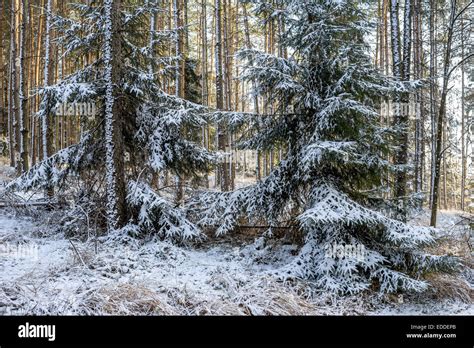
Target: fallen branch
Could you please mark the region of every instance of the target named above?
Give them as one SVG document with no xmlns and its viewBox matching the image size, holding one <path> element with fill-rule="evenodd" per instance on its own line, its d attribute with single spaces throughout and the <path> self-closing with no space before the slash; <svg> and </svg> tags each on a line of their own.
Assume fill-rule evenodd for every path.
<svg viewBox="0 0 474 348">
<path fill-rule="evenodd" d="M 0 208 L 13 207 L 20 207 L 41 206 L 52 206 L 61 207 L 67 205 L 65 202 L 24 202 L 18 203 L 4 202 L 0 202 Z"/>
<path fill-rule="evenodd" d="M 84 266 L 84 267 L 88 268 L 79 252 L 76 248 L 72 241 L 72 240 L 69 239 L 69 241 L 71 244 L 74 250 L 78 256 L 80 260 Z"/>
<path fill-rule="evenodd" d="M 297 226 L 279 226 L 261 225 L 235 225 L 236 230 L 237 229 L 239 228 L 246 229 L 285 229 L 285 230 L 297 228 Z M 205 227 L 209 227 L 217 229 L 220 226 L 214 225 L 210 225 Z"/>
</svg>

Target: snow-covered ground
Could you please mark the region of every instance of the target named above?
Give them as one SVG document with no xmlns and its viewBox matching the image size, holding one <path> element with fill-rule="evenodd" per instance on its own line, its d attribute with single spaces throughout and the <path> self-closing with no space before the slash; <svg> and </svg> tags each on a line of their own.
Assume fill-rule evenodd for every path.
<svg viewBox="0 0 474 348">
<path fill-rule="evenodd" d="M 253 260 L 259 253 L 256 246 L 240 248 L 222 245 L 200 250 L 181 248 L 165 242 L 155 242 L 142 245 L 125 245 L 110 241 L 100 245 L 95 254 L 95 243 L 70 242 L 59 235 L 43 236 L 47 231 L 24 218 L 16 217 L 0 212 L 0 242 L 12 244 L 23 243 L 24 247 L 20 253 L 13 247 L 0 255 L 1 274 L 0 279 L 0 307 L 4 313 L 19 314 L 186 314 L 252 314 L 345 313 L 345 308 L 338 308 L 330 305 L 316 306 L 298 294 L 298 289 L 278 283 L 266 274 L 265 265 L 258 266 Z M 357 313 L 358 308 L 351 308 L 350 313 Z"/>
<path fill-rule="evenodd" d="M 263 247 L 261 239 L 250 245 L 242 247 L 232 246 L 224 243 L 200 249 L 185 248 L 159 241 L 142 245 L 120 243 L 113 240 L 99 244 L 96 254 L 94 240 L 87 242 L 69 241 L 60 233 L 52 233 L 52 226 L 45 225 L 41 226 L 26 217 L 14 216 L 3 210 L 0 214 L 0 242 L 3 248 L 0 258 L 0 311 L 4 314 L 258 314 L 385 314 L 474 314 L 472 302 L 449 299 L 439 301 L 419 296 L 416 301 L 408 301 L 399 296 L 387 296 L 380 298 L 363 295 L 342 298 L 326 294 L 314 293 L 304 284 L 285 284 L 278 282 L 269 275 L 268 271 L 282 265 L 292 257 L 292 247 L 288 246 L 270 251 L 271 246 Z"/>
<path fill-rule="evenodd" d="M 119 236 L 97 241 L 93 237 L 89 241 L 69 240 L 57 227 L 57 212 L 33 211 L 35 219 L 10 208 L 0 208 L 0 314 L 152 314 L 203 315 L 207 314 L 282 315 L 314 314 L 319 315 L 387 315 L 420 314 L 474 314 L 472 299 L 472 269 L 466 269 L 457 281 L 467 290 L 456 292 L 457 282 L 442 298 L 432 292 L 416 296 L 396 295 L 378 297 L 368 293 L 352 296 L 341 297 L 314 291 L 307 283 L 280 283 L 270 275 L 271 271 L 289 262 L 295 253 L 296 246 L 266 243 L 260 238 L 245 246 L 226 240 L 217 240 L 198 247 L 181 247 L 157 240 L 143 244 L 133 240 L 126 242 Z M 440 222 L 451 231 L 458 231 L 462 243 L 463 233 L 458 227 L 460 219 L 459 212 L 442 212 Z M 427 214 L 419 214 L 413 221 L 424 225 Z M 447 285 L 452 279 L 445 280 Z"/>
</svg>

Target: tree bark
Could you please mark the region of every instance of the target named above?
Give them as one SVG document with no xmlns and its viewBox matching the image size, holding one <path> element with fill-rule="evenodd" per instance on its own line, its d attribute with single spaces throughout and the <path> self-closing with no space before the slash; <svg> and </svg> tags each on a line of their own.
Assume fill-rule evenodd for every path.
<svg viewBox="0 0 474 348">
<path fill-rule="evenodd" d="M 201 82 L 202 92 L 201 96 L 203 105 L 208 106 L 209 104 L 209 98 L 208 75 L 208 51 L 207 44 L 208 46 L 207 33 L 207 7 L 206 0 L 201 0 L 201 56 L 202 60 L 201 65 Z M 203 147 L 209 149 L 209 126 L 205 125 L 202 128 Z M 206 188 L 209 188 L 209 182 L 208 173 L 205 173 L 204 178 L 204 183 Z"/>
<path fill-rule="evenodd" d="M 10 30 L 10 42 L 9 77 L 9 106 L 8 110 L 9 116 L 8 115 L 9 123 L 9 142 L 10 164 L 13 168 L 17 166 L 16 160 L 17 146 L 17 126 L 16 103 L 16 92 L 17 90 L 16 77 L 16 12 L 15 1 L 11 0 L 10 23 L 11 23 Z"/>
<path fill-rule="evenodd" d="M 251 49 L 252 45 L 250 37 L 250 30 L 249 26 L 248 15 L 245 2 L 242 5 L 243 12 L 244 26 L 245 41 L 247 49 Z M 257 181 L 261 180 L 261 165 L 260 167 L 261 159 L 261 152 L 257 150 L 256 159 L 256 175 Z M 253 97 L 253 110 L 257 115 L 259 112 L 259 107 L 258 98 L 255 94 Z M 255 87 L 255 83 L 256 82 L 252 81 L 252 89 L 256 88 Z"/>
<path fill-rule="evenodd" d="M 436 157 L 436 139 L 437 121 L 436 117 L 437 111 L 437 92 L 436 77 L 437 73 L 436 64 L 436 58 L 437 52 L 435 40 L 436 12 L 436 4 L 435 0 L 430 0 L 429 30 L 430 44 L 430 104 L 431 126 L 431 167 L 430 190 L 430 207 L 433 206 L 435 169 Z"/>
<path fill-rule="evenodd" d="M 27 109 L 28 95 L 27 83 L 26 78 L 27 78 L 26 71 L 27 70 L 25 57 L 26 43 L 26 29 L 28 17 L 27 4 L 27 0 L 21 0 L 21 18 L 19 52 L 20 67 L 19 74 L 19 103 L 20 101 L 19 114 L 20 140 L 20 164 L 19 169 L 21 173 L 27 172 L 29 168 L 28 135 L 29 137 L 28 122 L 28 113 Z"/>
<path fill-rule="evenodd" d="M 394 117 L 393 124 L 397 129 L 397 133 L 395 139 L 397 147 L 394 154 L 394 163 L 396 166 L 394 189 L 394 196 L 398 199 L 397 218 L 404 220 L 406 219 L 406 208 L 405 204 L 406 196 L 406 172 L 408 139 L 407 126 L 407 114 L 404 106 L 402 109 L 400 103 L 406 102 L 406 96 L 396 96 L 394 102 Z M 407 0 L 407 9 L 405 11 L 405 24 L 403 42 L 403 62 L 402 60 L 400 39 L 399 18 L 399 4 L 398 0 L 391 0 L 390 14 L 391 18 L 392 65 L 393 75 L 397 80 L 404 80 L 407 76 L 406 69 L 409 75 L 409 69 L 410 57 L 405 55 L 410 52 L 409 46 L 411 41 L 410 38 L 410 24 L 409 22 L 411 14 L 409 0 Z"/>
<path fill-rule="evenodd" d="M 440 172 L 441 161 L 443 156 L 442 147 L 444 125 L 444 121 L 446 116 L 446 105 L 448 90 L 448 85 L 450 74 L 450 66 L 452 50 L 452 44 L 455 20 L 456 20 L 456 0 L 451 0 L 450 13 L 450 17 L 447 30 L 447 40 L 445 48 L 443 66 L 443 80 L 439 110 L 437 116 L 436 148 L 435 153 L 435 169 L 433 183 L 433 193 L 431 213 L 430 225 L 434 227 L 436 226 L 438 203 Z"/>
<path fill-rule="evenodd" d="M 224 106 L 223 73 L 222 65 L 223 63 L 222 28 L 222 11 L 221 0 L 215 0 L 215 53 L 216 87 L 216 108 L 219 110 L 223 110 Z M 218 175 L 221 191 L 229 191 L 229 180 L 227 159 L 225 156 L 220 162 L 218 168 Z M 221 151 L 227 151 L 227 136 L 225 128 L 222 124 L 217 126 L 218 148 Z"/>
<path fill-rule="evenodd" d="M 106 29 L 104 55 L 106 88 L 105 107 L 105 132 L 106 154 L 107 196 L 107 207 L 108 227 L 109 231 L 113 229 L 120 228 L 126 222 L 125 197 L 126 189 L 125 184 L 124 161 L 123 157 L 124 149 L 122 129 L 122 102 L 119 96 L 120 77 L 122 68 L 121 64 L 122 60 L 121 54 L 120 25 L 120 12 L 121 0 L 104 0 L 105 12 L 105 22 Z"/>
<path fill-rule="evenodd" d="M 461 210 L 465 210 L 465 195 L 467 172 L 467 162 L 466 129 L 465 104 L 465 68 L 464 61 L 461 65 L 461 173 L 460 194 Z M 464 22 L 462 19 L 461 26 L 461 58 L 463 61 L 465 57 L 464 36 Z"/>
</svg>

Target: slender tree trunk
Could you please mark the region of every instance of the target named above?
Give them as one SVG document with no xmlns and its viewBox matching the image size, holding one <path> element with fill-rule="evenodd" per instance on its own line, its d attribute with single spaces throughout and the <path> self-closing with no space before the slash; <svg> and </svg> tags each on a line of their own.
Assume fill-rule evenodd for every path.
<svg viewBox="0 0 474 348">
<path fill-rule="evenodd" d="M 399 5 L 398 0 L 391 0 L 390 6 L 391 28 L 392 55 L 392 62 L 393 76 L 400 79 L 401 77 L 401 63 L 402 65 L 401 58 L 400 40 L 399 17 Z"/>
<path fill-rule="evenodd" d="M 466 130 L 465 103 L 465 68 L 464 61 L 461 65 L 461 171 L 460 196 L 461 210 L 465 210 L 465 193 L 466 185 L 467 171 Z M 463 61 L 465 57 L 464 36 L 464 22 L 462 19 L 461 26 L 461 58 Z"/>
<path fill-rule="evenodd" d="M 245 41 L 247 49 L 251 49 L 252 45 L 250 37 L 250 33 L 248 17 L 247 11 L 245 2 L 242 4 L 244 24 Z M 257 150 L 256 159 L 256 175 L 257 181 L 261 180 L 261 165 L 260 167 L 261 159 L 261 152 Z M 259 107 L 258 98 L 255 94 L 253 97 L 253 110 L 257 115 L 259 112 Z M 255 83 L 256 82 L 252 81 L 252 89 L 255 90 Z"/>
<path fill-rule="evenodd" d="M 422 177 L 423 173 L 422 169 L 423 125 L 421 117 L 422 108 L 421 110 L 422 91 L 418 90 L 415 95 L 415 161 L 414 165 L 415 173 L 415 185 L 414 189 L 416 193 L 422 192 Z M 415 79 L 420 79 L 422 66 L 421 61 L 422 57 L 421 56 L 422 51 L 420 49 L 421 44 L 420 26 L 420 0 L 414 0 L 413 13 L 414 39 L 414 73 Z"/>
<path fill-rule="evenodd" d="M 429 32 L 430 40 L 430 104 L 431 126 L 431 162 L 430 207 L 433 207 L 434 187 L 434 182 L 436 167 L 435 169 L 436 159 L 436 144 L 437 122 L 436 116 L 437 112 L 437 90 L 436 77 L 437 73 L 436 64 L 436 58 L 437 52 L 435 40 L 436 12 L 436 4 L 435 0 L 430 0 Z"/>
<path fill-rule="evenodd" d="M 150 16 L 150 20 L 149 31 L 150 29 L 149 36 L 149 46 L 152 58 L 154 55 L 154 34 L 153 36 L 155 29 L 155 18 L 156 14 L 154 13 L 153 12 Z M 154 74 L 153 64 L 151 62 L 148 67 L 148 72 L 151 76 L 152 75 Z"/>
<path fill-rule="evenodd" d="M 448 191 L 447 193 L 448 188 L 447 177 L 448 177 L 447 168 L 446 151 L 445 153 L 442 157 L 442 176 L 441 174 L 442 179 L 443 189 L 442 188 L 443 194 L 443 207 L 445 210 L 448 209 Z M 444 148 L 448 142 L 448 133 L 447 122 L 444 122 L 443 127 L 444 127 L 443 131 L 442 148 Z"/>
<path fill-rule="evenodd" d="M 221 0 L 215 0 L 215 16 L 216 20 L 215 31 L 215 55 L 216 77 L 216 108 L 223 111 L 224 103 L 223 76 L 222 63 L 223 65 L 222 32 L 222 11 Z M 229 180 L 227 159 L 223 157 L 218 167 L 218 174 L 221 191 L 229 191 Z M 218 125 L 217 129 L 218 137 L 218 149 L 221 151 L 227 151 L 227 134 L 223 125 Z"/>
<path fill-rule="evenodd" d="M 124 149 L 122 129 L 122 100 L 118 98 L 119 94 L 118 89 L 120 85 L 121 67 L 122 58 L 121 55 L 121 41 L 119 36 L 120 24 L 120 12 L 121 0 L 104 0 L 106 35 L 105 34 L 104 64 L 106 68 L 105 78 L 106 82 L 105 115 L 106 170 L 107 184 L 107 207 L 108 229 L 110 230 L 122 227 L 126 220 L 125 199 L 126 188 L 125 184 L 124 161 L 123 157 Z"/>
<path fill-rule="evenodd" d="M 223 53 L 224 54 L 223 61 L 223 74 L 225 97 L 225 110 L 232 110 L 232 61 L 231 57 L 233 54 L 231 26 L 230 24 L 231 16 L 231 5 L 229 0 L 223 0 Z M 231 132 L 227 131 L 227 142 L 226 147 L 229 154 L 228 157 L 228 179 L 227 177 L 228 186 L 227 190 L 233 190 L 234 186 L 234 179 L 235 169 L 233 152 L 232 147 L 232 142 L 233 136 Z"/>
<path fill-rule="evenodd" d="M 44 67 L 43 76 L 43 84 L 45 87 L 51 84 L 51 29 L 52 5 L 52 0 L 47 0 L 46 9 L 45 47 Z M 47 159 L 50 155 L 51 139 L 51 132 L 49 124 L 49 115 L 45 114 L 41 121 L 42 121 L 42 139 L 43 159 Z"/>
<path fill-rule="evenodd" d="M 444 53 L 443 70 L 443 82 L 441 94 L 440 103 L 437 119 L 436 146 L 435 157 L 435 168 L 433 184 L 433 194 L 431 214 L 430 224 L 435 227 L 436 225 L 438 205 L 439 185 L 440 177 L 440 168 L 443 155 L 442 147 L 444 124 L 446 113 L 446 105 L 448 90 L 448 85 L 450 74 L 450 66 L 452 50 L 452 44 L 455 20 L 456 20 L 456 0 L 451 0 L 450 17 L 447 32 L 447 40 Z"/>
<path fill-rule="evenodd" d="M 28 126 L 28 113 L 27 108 L 28 94 L 26 77 L 26 71 L 27 71 L 25 55 L 26 45 L 26 28 L 28 19 L 27 0 L 22 0 L 21 5 L 21 16 L 19 54 L 20 65 L 19 76 L 19 103 L 20 101 L 19 114 L 20 140 L 20 164 L 19 168 L 21 173 L 28 171 L 29 165 L 28 140 L 29 133 Z"/>
<path fill-rule="evenodd" d="M 410 78 L 411 54 L 412 40 L 411 36 L 412 32 L 412 0 L 405 0 L 404 20 L 403 41 L 403 51 L 402 74 L 402 80 L 408 81 Z"/>
<path fill-rule="evenodd" d="M 406 220 L 406 209 L 405 205 L 406 195 L 406 175 L 407 153 L 407 115 L 405 111 L 405 107 L 400 106 L 406 100 L 406 96 L 397 96 L 394 101 L 394 118 L 393 123 L 397 130 L 396 141 L 397 149 L 394 155 L 394 163 L 397 168 L 395 175 L 394 191 L 394 195 L 398 200 L 397 219 Z M 399 19 L 399 4 L 398 0 L 391 0 L 390 14 L 391 18 L 392 65 L 394 77 L 399 80 L 406 78 L 405 67 L 409 71 L 409 66 L 410 58 L 404 55 L 410 51 L 405 45 L 409 45 L 410 41 L 410 24 L 405 22 L 405 27 L 403 41 L 404 45 L 403 50 L 404 53 L 402 62 L 400 38 Z M 408 8 L 405 12 L 405 21 L 410 18 L 409 2 L 407 0 Z"/>
<path fill-rule="evenodd" d="M 208 67 L 207 63 L 208 59 L 208 52 L 207 47 L 208 43 L 207 36 L 207 7 L 206 0 L 202 0 L 201 7 L 201 20 L 202 26 L 201 30 L 202 34 L 201 33 L 202 43 L 202 83 L 201 81 L 202 89 L 202 101 L 203 105 L 209 105 L 209 99 L 208 76 Z"/>
<path fill-rule="evenodd" d="M 202 103 L 203 105 L 208 106 L 209 104 L 209 98 L 208 75 L 208 51 L 207 44 L 208 46 L 207 33 L 207 7 L 206 0 L 201 0 L 201 46 L 202 58 L 201 69 Z M 203 126 L 202 130 L 203 146 L 209 150 L 209 130 L 208 126 Z M 205 173 L 204 178 L 206 188 L 209 188 L 209 180 L 208 173 Z"/>
<path fill-rule="evenodd" d="M 182 39 L 181 30 L 179 30 L 177 37 L 175 44 L 175 52 L 177 57 L 176 61 L 175 82 L 175 95 L 180 97 L 182 89 L 182 80 L 180 76 L 181 70 L 181 62 L 182 58 L 181 41 Z M 173 3 L 174 20 L 175 30 L 178 30 L 180 27 L 180 15 L 181 17 L 179 0 L 174 0 Z"/>
<path fill-rule="evenodd" d="M 6 89 L 6 72 L 7 66 L 4 62 L 4 57 L 7 56 L 5 47 L 6 43 L 6 34 L 5 25 L 7 21 L 5 13 L 6 13 L 6 2 L 1 0 L 0 1 L 0 60 L 0 74 L 1 72 L 0 81 L 0 123 L 1 127 L 0 134 L 7 136 L 8 134 L 8 119 L 6 109 L 7 102 L 4 98 Z"/>
<path fill-rule="evenodd" d="M 51 25 L 53 8 L 52 4 L 52 0 L 47 0 L 46 6 L 45 41 L 45 50 L 44 69 L 43 82 L 44 86 L 49 86 L 52 82 L 53 74 L 54 70 L 51 57 L 52 57 L 51 37 L 52 31 Z M 42 140 L 43 160 L 47 159 L 52 153 L 53 136 L 51 126 L 51 116 L 49 108 L 53 106 L 48 104 L 47 111 L 43 116 L 41 120 L 42 124 Z M 54 190 L 51 186 L 46 193 L 50 196 L 54 195 Z M 51 173 L 47 173 L 48 177 Z"/>
<path fill-rule="evenodd" d="M 185 98 L 185 62 L 186 62 L 184 50 L 185 39 L 183 34 L 185 33 L 185 29 L 183 29 L 182 12 L 183 14 L 182 2 L 179 0 L 174 0 L 173 4 L 175 28 L 178 32 L 176 43 L 175 42 L 176 55 L 178 58 L 176 63 L 175 82 L 175 95 L 181 98 Z M 184 196 L 184 179 L 179 176 L 176 178 L 177 188 L 176 197 L 175 199 L 178 204 L 183 200 Z M 182 132 L 182 136 L 185 137 L 186 133 L 185 128 Z"/>
<path fill-rule="evenodd" d="M 9 110 L 8 108 L 9 116 L 9 141 L 10 163 L 11 167 L 17 167 L 16 155 L 17 151 L 17 135 L 16 94 L 17 89 L 16 76 L 16 38 L 16 1 L 11 0 L 11 7 L 10 20 L 11 24 L 10 29 L 10 47 L 9 74 L 10 72 L 9 81 Z"/>
</svg>

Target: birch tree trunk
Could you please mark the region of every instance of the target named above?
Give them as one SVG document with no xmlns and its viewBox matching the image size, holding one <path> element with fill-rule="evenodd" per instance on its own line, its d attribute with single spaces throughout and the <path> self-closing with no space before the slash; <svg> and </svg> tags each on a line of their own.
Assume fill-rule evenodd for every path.
<svg viewBox="0 0 474 348">
<path fill-rule="evenodd" d="M 405 100 L 405 96 L 396 96 L 394 102 L 394 115 L 393 124 L 396 128 L 397 132 L 395 138 L 397 148 L 394 154 L 394 163 L 396 166 L 394 189 L 394 197 L 398 199 L 397 218 L 404 220 L 406 219 L 406 209 L 405 205 L 406 187 L 407 137 L 407 116 L 400 104 Z M 410 32 L 408 23 L 405 23 L 404 37 L 403 41 L 404 45 L 403 52 L 404 50 L 403 62 L 402 60 L 400 39 L 399 16 L 399 4 L 398 0 L 391 0 L 390 6 L 391 28 L 392 58 L 392 62 L 393 76 L 398 80 L 404 80 L 406 76 L 404 69 L 407 64 L 409 72 L 409 65 L 410 59 L 404 55 L 410 50 L 405 51 L 405 44 L 409 44 L 410 40 L 408 36 Z M 407 14 L 405 10 L 405 22 L 410 16 L 410 9 Z"/>
</svg>

